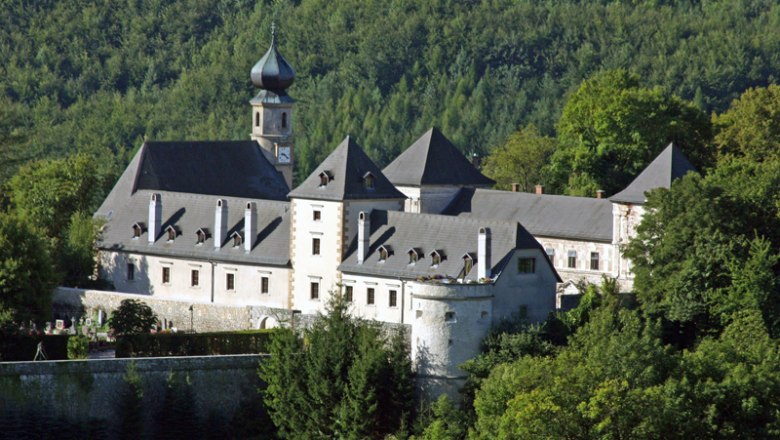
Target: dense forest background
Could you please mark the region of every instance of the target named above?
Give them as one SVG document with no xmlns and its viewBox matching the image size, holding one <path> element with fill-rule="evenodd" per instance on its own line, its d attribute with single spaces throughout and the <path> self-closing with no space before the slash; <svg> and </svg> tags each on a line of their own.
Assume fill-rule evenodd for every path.
<svg viewBox="0 0 780 440">
<path fill-rule="evenodd" d="M 661 86 L 708 112 L 721 112 L 747 88 L 776 83 L 780 65 L 780 7 L 775 1 L 631 1 L 597 2 L 350 0 L 335 2 L 321 0 L 258 2 L 247 0 L 149 0 L 45 1 L 1 0 L 0 34 L 0 183 L 8 179 L 19 166 L 33 159 L 85 152 L 100 157 L 101 172 L 115 177 L 144 139 L 246 139 L 249 131 L 248 101 L 254 94 L 248 71 L 269 46 L 271 21 L 278 23 L 280 49 L 298 73 L 290 94 L 296 98 L 297 179 L 301 179 L 347 134 L 353 135 L 382 167 L 428 128 L 437 125 L 463 152 L 484 155 L 521 127 L 532 124 L 543 134 L 552 135 L 566 99 L 586 78 L 601 70 L 623 68 L 637 73 L 644 87 Z"/>
</svg>

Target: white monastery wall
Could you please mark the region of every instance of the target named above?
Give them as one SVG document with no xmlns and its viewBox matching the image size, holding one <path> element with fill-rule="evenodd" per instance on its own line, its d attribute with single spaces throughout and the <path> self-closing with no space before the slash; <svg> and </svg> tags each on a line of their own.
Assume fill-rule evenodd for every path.
<svg viewBox="0 0 780 440">
<path fill-rule="evenodd" d="M 349 274 L 344 273 L 342 277 L 341 291 L 344 295 L 348 288 L 352 288 L 352 299 L 350 311 L 356 316 L 363 318 L 392 323 L 408 323 L 411 306 L 411 291 L 407 280 Z M 374 289 L 373 304 L 369 304 L 368 297 L 369 289 Z M 394 306 L 390 303 L 391 291 L 395 292 L 396 302 Z"/>
<path fill-rule="evenodd" d="M 501 319 L 508 318 L 513 314 L 523 309 L 526 317 L 532 321 L 544 321 L 550 311 L 554 310 L 556 294 L 556 281 L 555 274 L 545 261 L 546 256 L 538 249 L 520 249 L 513 252 L 509 261 L 493 286 L 492 292 L 494 296 L 493 303 L 493 324 L 498 323 Z M 519 273 L 518 260 L 522 258 L 535 258 L 534 273 Z"/>
<path fill-rule="evenodd" d="M 578 281 L 582 279 L 595 284 L 600 284 L 603 274 L 612 277 L 617 276 L 617 267 L 616 258 L 619 249 L 611 243 L 554 238 L 538 236 L 536 238 L 548 254 L 551 249 L 553 253 L 552 260 L 555 268 L 564 282 L 569 281 Z M 598 269 L 591 269 L 591 253 L 598 253 Z M 574 251 L 576 255 L 574 267 L 569 266 L 569 253 Z"/>
</svg>

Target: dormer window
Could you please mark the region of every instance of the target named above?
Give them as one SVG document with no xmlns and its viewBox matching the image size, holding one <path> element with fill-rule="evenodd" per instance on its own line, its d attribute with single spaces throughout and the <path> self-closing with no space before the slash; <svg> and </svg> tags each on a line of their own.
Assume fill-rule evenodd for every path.
<svg viewBox="0 0 780 440">
<path fill-rule="evenodd" d="M 328 171 L 324 171 L 319 174 L 320 182 L 320 183 L 319 187 L 322 188 L 327 186 L 327 185 L 333 178 L 332 174 Z"/>
<path fill-rule="evenodd" d="M 178 233 L 175 227 L 171 225 L 170 225 L 166 227 L 165 232 L 167 235 L 167 241 L 169 242 L 173 242 L 178 234 Z"/>
<path fill-rule="evenodd" d="M 409 265 L 413 265 L 416 264 L 418 260 L 421 253 L 420 251 L 414 248 L 410 248 L 407 253 L 409 258 Z"/>
<path fill-rule="evenodd" d="M 431 261 L 431 267 L 438 267 L 439 264 L 445 259 L 442 253 L 438 250 L 435 250 L 430 253 Z"/>
<path fill-rule="evenodd" d="M 234 232 L 230 235 L 230 239 L 232 239 L 233 243 L 233 247 L 236 248 L 241 246 L 243 242 L 243 238 L 240 233 L 236 232 Z"/>
<path fill-rule="evenodd" d="M 196 245 L 202 245 L 208 237 L 209 236 L 208 231 L 207 229 L 203 228 L 202 228 L 196 231 L 197 242 L 196 240 Z"/>
<path fill-rule="evenodd" d="M 140 222 L 136 223 L 132 226 L 132 238 L 135 239 L 139 238 L 145 230 L 146 229 L 144 224 Z"/>
<path fill-rule="evenodd" d="M 365 189 L 369 190 L 373 190 L 374 188 L 374 177 L 372 173 L 368 172 L 364 174 L 363 179 L 363 184 Z"/>
<path fill-rule="evenodd" d="M 474 255 L 469 253 L 467 253 L 462 256 L 464 265 L 463 268 L 463 275 L 464 277 L 468 275 L 472 269 L 475 261 L 476 259 Z"/>
<path fill-rule="evenodd" d="M 392 249 L 388 246 L 382 245 L 378 248 L 379 258 L 379 262 L 383 262 L 386 261 L 389 256 L 392 255 Z"/>
</svg>

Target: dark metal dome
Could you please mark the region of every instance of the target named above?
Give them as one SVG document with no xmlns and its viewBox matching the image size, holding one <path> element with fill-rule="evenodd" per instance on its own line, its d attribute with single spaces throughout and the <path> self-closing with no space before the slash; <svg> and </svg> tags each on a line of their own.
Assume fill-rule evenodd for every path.
<svg viewBox="0 0 780 440">
<path fill-rule="evenodd" d="M 267 90 L 276 91 L 283 91 L 294 83 L 295 72 L 288 62 L 284 59 L 277 49 L 275 31 L 272 25 L 272 37 L 271 46 L 261 59 L 252 67 L 250 75 L 252 83 L 257 87 Z"/>
</svg>

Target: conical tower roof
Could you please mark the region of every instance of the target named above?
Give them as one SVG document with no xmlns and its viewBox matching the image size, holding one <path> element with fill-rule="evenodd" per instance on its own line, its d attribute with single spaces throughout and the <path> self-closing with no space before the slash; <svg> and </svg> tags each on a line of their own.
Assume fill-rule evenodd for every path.
<svg viewBox="0 0 780 440">
<path fill-rule="evenodd" d="M 347 136 L 339 145 L 299 186 L 289 193 L 288 197 L 321 200 L 399 199 L 407 198 L 398 191 L 382 172 L 351 137 Z"/>
<path fill-rule="evenodd" d="M 272 24 L 272 38 L 270 47 L 261 59 L 252 68 L 250 74 L 251 80 L 254 85 L 259 88 L 272 91 L 279 93 L 283 91 L 293 84 L 295 76 L 295 72 L 291 66 L 282 56 L 279 52 L 276 45 L 276 39 L 275 28 Z"/>
<path fill-rule="evenodd" d="M 489 186 L 496 183 L 482 174 L 436 127 L 430 129 L 417 140 L 382 171 L 394 185 L 406 186 L 445 185 L 478 186 Z"/>
<path fill-rule="evenodd" d="M 646 200 L 646 192 L 656 188 L 670 188 L 672 182 L 691 171 L 697 171 L 691 163 L 678 147 L 671 142 L 624 190 L 609 198 L 610 201 L 621 203 L 643 204 Z"/>
</svg>

